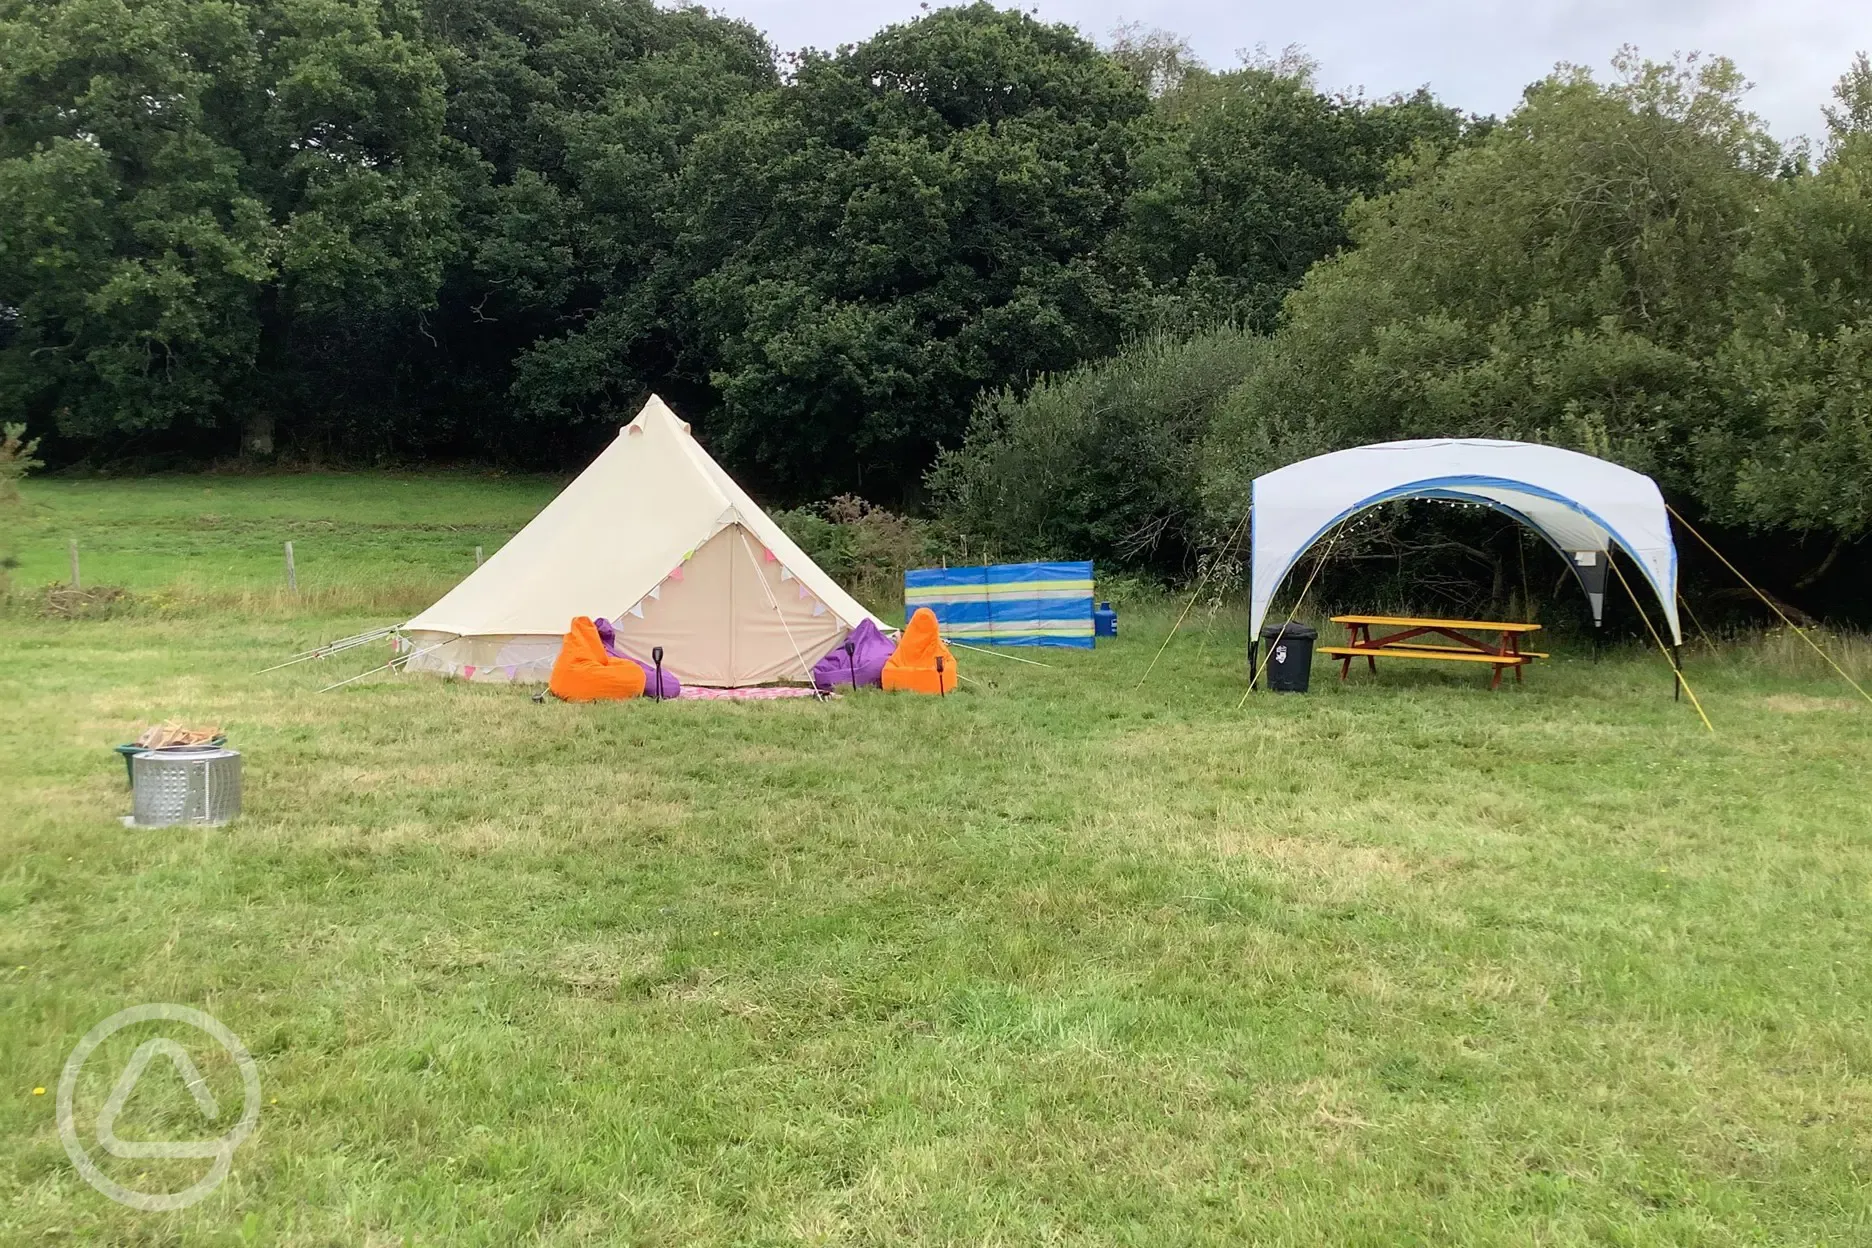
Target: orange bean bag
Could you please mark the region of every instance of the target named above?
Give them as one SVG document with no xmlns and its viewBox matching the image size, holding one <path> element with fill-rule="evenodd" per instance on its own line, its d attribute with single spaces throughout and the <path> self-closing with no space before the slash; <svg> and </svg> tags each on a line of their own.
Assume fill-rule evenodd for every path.
<svg viewBox="0 0 1872 1248">
<path fill-rule="evenodd" d="M 636 698 L 643 694 L 647 683 L 643 668 L 631 659 L 614 657 L 607 653 L 590 617 L 577 617 L 572 622 L 550 674 L 549 690 L 565 701 L 582 702 Z"/>
<path fill-rule="evenodd" d="M 957 681 L 955 658 L 941 640 L 936 617 L 929 608 L 918 608 L 905 629 L 894 653 L 885 663 L 882 674 L 882 687 L 886 690 L 903 690 L 927 694 L 945 693 L 954 689 Z M 936 670 L 939 657 L 942 665 L 941 671 Z"/>
</svg>

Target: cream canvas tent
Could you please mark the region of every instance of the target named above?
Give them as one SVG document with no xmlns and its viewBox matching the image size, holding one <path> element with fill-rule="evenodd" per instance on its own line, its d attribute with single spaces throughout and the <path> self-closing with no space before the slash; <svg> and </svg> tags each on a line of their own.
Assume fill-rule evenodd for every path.
<svg viewBox="0 0 1872 1248">
<path fill-rule="evenodd" d="M 447 672 L 478 681 L 545 681 L 573 616 L 612 619 L 620 648 L 647 663 L 661 646 L 664 668 L 689 685 L 732 687 L 779 681 L 810 681 L 810 668 L 864 619 L 886 627 L 845 592 L 794 543 L 694 440 L 687 425 L 654 395 L 607 449 L 536 517 L 472 575 L 400 630 L 408 669 Z"/>
</svg>

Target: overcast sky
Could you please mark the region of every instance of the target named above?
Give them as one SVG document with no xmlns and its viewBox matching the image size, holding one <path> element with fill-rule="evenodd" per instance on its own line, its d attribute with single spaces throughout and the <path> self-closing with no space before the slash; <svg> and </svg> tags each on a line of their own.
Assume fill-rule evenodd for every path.
<svg viewBox="0 0 1872 1248">
<path fill-rule="evenodd" d="M 1872 0 L 1339 0 L 1335 3 L 1297 0 L 1026 0 L 1042 19 L 1072 23 L 1102 42 L 1118 24 L 1136 22 L 1181 33 L 1211 66 L 1234 65 L 1238 50 L 1299 44 L 1321 64 L 1321 85 L 1382 95 L 1427 84 L 1445 101 L 1469 111 L 1503 113 L 1513 108 L 1523 87 L 1563 60 L 1585 63 L 1601 74 L 1617 47 L 1629 42 L 1654 59 L 1695 49 L 1730 56 L 1756 86 L 1747 99 L 1782 141 L 1822 131 L 1820 109 L 1856 50 L 1872 48 Z M 759 27 L 783 50 L 859 41 L 885 24 L 915 17 L 918 0 L 704 0 Z"/>
</svg>

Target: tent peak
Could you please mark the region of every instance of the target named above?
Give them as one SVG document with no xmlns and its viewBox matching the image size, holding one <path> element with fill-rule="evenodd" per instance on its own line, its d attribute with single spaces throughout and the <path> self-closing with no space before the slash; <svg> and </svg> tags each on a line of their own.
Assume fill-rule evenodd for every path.
<svg viewBox="0 0 1872 1248">
<path fill-rule="evenodd" d="M 681 420 L 658 395 L 652 393 L 638 413 L 621 431 L 621 435 L 640 432 L 651 422 L 660 421 L 678 428 L 681 432 L 692 436 L 692 428 L 689 422 Z"/>
</svg>

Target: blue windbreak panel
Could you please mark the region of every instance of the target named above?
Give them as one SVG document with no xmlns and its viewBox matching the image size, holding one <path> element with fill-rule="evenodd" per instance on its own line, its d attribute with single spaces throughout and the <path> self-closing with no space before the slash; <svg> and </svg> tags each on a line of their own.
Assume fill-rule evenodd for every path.
<svg viewBox="0 0 1872 1248">
<path fill-rule="evenodd" d="M 911 570 L 905 576 L 906 612 L 927 606 L 936 614 L 943 636 L 977 644 L 1035 645 L 1093 648 L 1093 564 L 1088 562 L 1004 564 L 981 567 Z"/>
</svg>

